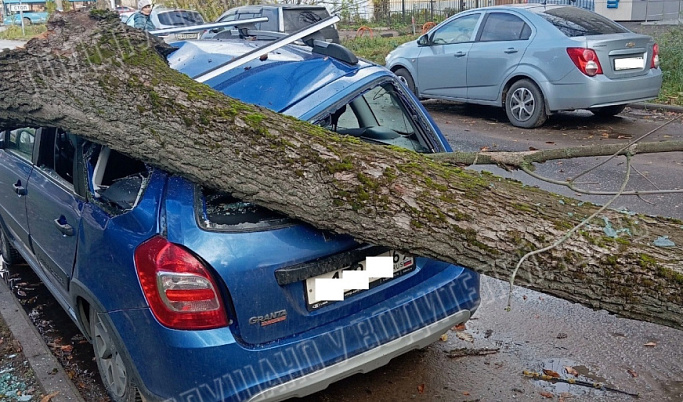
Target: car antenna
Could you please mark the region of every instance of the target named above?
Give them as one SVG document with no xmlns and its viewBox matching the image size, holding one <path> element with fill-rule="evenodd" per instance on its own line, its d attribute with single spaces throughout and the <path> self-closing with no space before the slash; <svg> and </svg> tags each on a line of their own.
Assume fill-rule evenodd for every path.
<svg viewBox="0 0 683 402">
<path fill-rule="evenodd" d="M 263 55 L 287 45 L 314 33 L 324 28 L 332 25 L 339 21 L 339 17 L 335 15 L 327 18 L 307 27 L 301 29 L 289 35 L 274 41 L 267 45 L 257 48 L 198 75 L 192 78 L 197 81 L 203 83 L 230 70 L 245 64 Z"/>
</svg>

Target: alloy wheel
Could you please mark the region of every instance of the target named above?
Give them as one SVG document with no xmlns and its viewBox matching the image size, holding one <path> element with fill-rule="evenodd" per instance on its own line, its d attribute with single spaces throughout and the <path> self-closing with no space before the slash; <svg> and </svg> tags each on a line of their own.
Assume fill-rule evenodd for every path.
<svg viewBox="0 0 683 402">
<path fill-rule="evenodd" d="M 533 93 L 528 89 L 524 87 L 519 87 L 512 93 L 511 100 L 510 111 L 518 121 L 523 122 L 529 120 L 533 114 L 535 109 L 536 103 Z"/>
<path fill-rule="evenodd" d="M 93 342 L 96 343 L 95 348 L 100 365 L 101 375 L 107 389 L 116 396 L 121 397 L 125 394 L 128 382 L 126 367 L 118 350 L 99 314 L 95 314 L 95 321 L 93 337 Z"/>
</svg>

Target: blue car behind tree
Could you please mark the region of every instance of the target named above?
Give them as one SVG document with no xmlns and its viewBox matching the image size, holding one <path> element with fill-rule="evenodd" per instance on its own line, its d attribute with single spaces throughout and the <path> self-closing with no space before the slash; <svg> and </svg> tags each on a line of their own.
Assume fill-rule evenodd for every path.
<svg viewBox="0 0 683 402">
<path fill-rule="evenodd" d="M 102 379 L 113 401 L 130 401 L 139 396 L 149 401 L 174 400 L 230 401 L 277 400 L 310 394 L 351 373 L 369 371 L 410 350 L 425 347 L 455 325 L 468 320 L 479 304 L 479 275 L 465 268 L 373 245 L 358 244 L 351 237 L 322 231 L 262 207 L 245 203 L 228 194 L 211 190 L 54 127 L 3 127 L 0 136 L 0 227 L 3 265 L 24 258 L 92 343 Z M 257 58 L 206 81 L 208 85 L 229 96 L 378 144 L 398 146 L 418 152 L 449 152 L 451 148 L 417 99 L 387 69 L 358 59 L 340 46 L 331 58 L 321 49 L 289 44 L 277 49 L 278 58 Z M 167 58 L 172 68 L 196 78 L 214 67 L 271 41 L 255 40 L 185 41 Z M 369 278 L 368 289 L 347 289 L 339 301 L 316 290 L 317 279 L 340 277 L 345 270 L 367 270 L 366 257 L 386 256 L 393 266 L 388 278 Z"/>
</svg>

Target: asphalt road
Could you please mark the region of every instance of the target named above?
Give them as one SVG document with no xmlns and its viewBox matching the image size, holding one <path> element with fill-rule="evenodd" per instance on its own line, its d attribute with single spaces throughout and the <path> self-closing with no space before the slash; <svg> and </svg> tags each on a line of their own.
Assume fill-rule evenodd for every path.
<svg viewBox="0 0 683 402">
<path fill-rule="evenodd" d="M 355 376 L 333 385 L 326 390 L 310 397 L 306 401 L 503 401 L 517 400 L 532 401 L 564 400 L 571 401 L 627 401 L 635 398 L 625 394 L 577 385 L 553 384 L 524 377 L 523 370 L 539 371 L 550 368 L 568 379 L 565 366 L 574 367 L 584 381 L 599 382 L 616 389 L 641 395 L 641 401 L 683 401 L 683 331 L 652 324 L 623 319 L 533 291 L 517 287 L 513 294 L 512 311 L 505 312 L 508 284 L 486 277 L 482 284 L 482 305 L 464 331 L 450 331 L 446 340 L 436 343 L 421 351 L 414 351 L 369 374 Z M 554 116 L 541 128 L 533 130 L 518 129 L 508 124 L 503 112 L 495 108 L 470 106 L 440 101 L 425 101 L 425 105 L 455 149 L 472 152 L 486 147 L 492 150 L 521 150 L 626 142 L 655 129 L 672 118 L 679 120 L 649 135 L 648 141 L 683 139 L 682 115 L 633 108 L 614 118 L 596 118 L 587 112 L 562 113 Z M 634 165 L 641 174 L 634 174 L 629 188 L 637 189 L 683 189 L 683 152 L 662 155 L 636 156 Z M 637 212 L 683 218 L 683 194 L 620 198 L 613 206 Z M 609 164 L 582 179 L 590 189 L 616 189 L 623 179 L 625 162 L 621 159 Z M 539 166 L 537 172 L 557 179 L 571 177 L 605 158 L 584 158 L 580 160 L 550 162 Z M 577 194 L 571 191 L 546 184 L 519 173 L 508 173 L 496 168 L 486 167 L 482 169 L 512 176 L 530 185 L 536 185 L 574 198 L 600 203 L 609 198 Z M 487 349 L 499 349 L 495 354 L 449 358 L 448 351 L 461 348 L 482 353 Z"/>
</svg>

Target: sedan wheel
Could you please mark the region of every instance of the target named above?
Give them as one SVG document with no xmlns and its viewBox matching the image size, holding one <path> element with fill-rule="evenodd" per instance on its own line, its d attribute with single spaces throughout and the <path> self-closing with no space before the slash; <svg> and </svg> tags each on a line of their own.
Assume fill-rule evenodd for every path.
<svg viewBox="0 0 683 402">
<path fill-rule="evenodd" d="M 538 127 L 544 123 L 547 118 L 543 96 L 539 88 L 531 81 L 526 79 L 522 79 L 514 83 L 508 90 L 505 103 L 505 110 L 509 120 L 515 126 L 525 128 L 533 128 Z"/>
<path fill-rule="evenodd" d="M 2 255 L 3 261 L 8 265 L 12 265 L 22 261 L 22 259 L 20 255 L 17 250 L 13 248 L 9 242 L 9 240 L 4 233 L 4 229 L 0 228 L 0 252 Z"/>
<path fill-rule="evenodd" d="M 115 402 L 134 402 L 137 391 L 131 383 L 130 371 L 124 357 L 119 350 L 113 337 L 113 333 L 111 329 L 98 311 L 91 306 L 90 322 L 93 345 L 96 360 L 102 381 L 110 396 Z"/>
<path fill-rule="evenodd" d="M 407 70 L 403 68 L 399 68 L 399 69 L 395 71 L 395 74 L 402 83 L 412 92 L 417 96 L 416 90 L 415 86 L 414 81 L 411 75 Z"/>
</svg>

